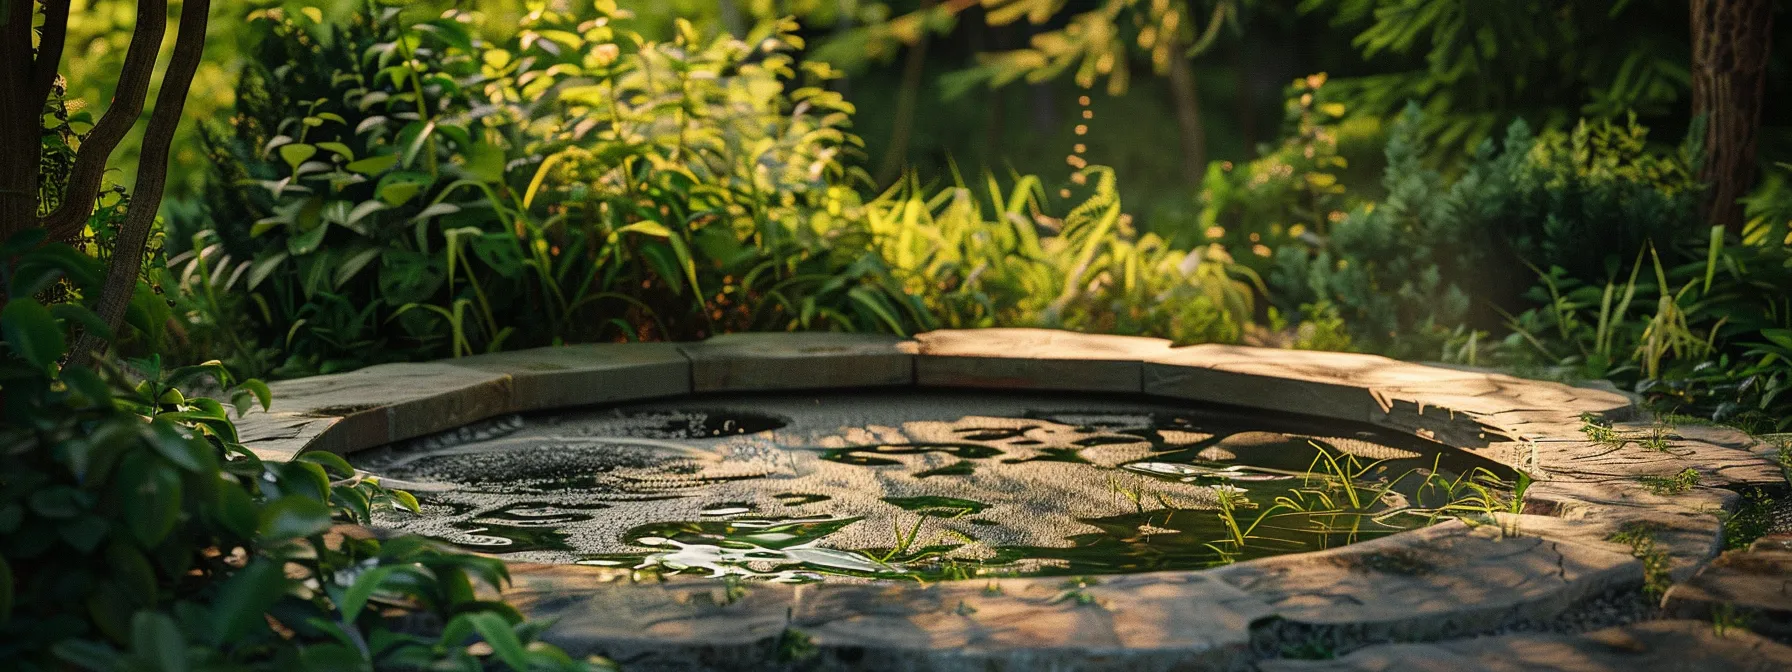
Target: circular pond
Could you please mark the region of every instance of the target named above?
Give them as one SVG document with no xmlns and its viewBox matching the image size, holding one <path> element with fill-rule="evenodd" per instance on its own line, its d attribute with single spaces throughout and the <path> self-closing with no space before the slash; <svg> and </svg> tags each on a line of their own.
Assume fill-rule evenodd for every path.
<svg viewBox="0 0 1792 672">
<path fill-rule="evenodd" d="M 784 581 L 1109 574 L 1208 567 L 1240 560 L 1333 547 L 1507 506 L 1513 473 L 1505 467 L 1413 436 L 1331 421 L 1171 405 L 1130 397 L 919 390 L 710 396 L 526 417 L 514 416 L 353 455 L 356 465 L 421 498 L 423 514 L 384 514 L 376 523 L 516 560 L 632 568 L 645 573 L 733 575 Z"/>
</svg>

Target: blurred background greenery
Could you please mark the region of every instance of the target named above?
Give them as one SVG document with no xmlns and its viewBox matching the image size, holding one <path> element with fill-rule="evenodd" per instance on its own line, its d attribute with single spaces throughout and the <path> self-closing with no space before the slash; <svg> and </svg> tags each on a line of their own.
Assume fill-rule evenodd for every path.
<svg viewBox="0 0 1792 672">
<path fill-rule="evenodd" d="M 981 0 L 658 0 L 618 2 L 636 16 L 629 25 L 649 41 L 669 39 L 675 18 L 687 19 L 703 32 L 742 35 L 758 21 L 794 15 L 808 44 L 802 57 L 826 61 L 846 73 L 834 86 L 859 108 L 853 125 L 865 142 L 865 163 L 886 186 L 905 168 L 925 181 L 946 179 L 954 162 L 966 174 L 1017 169 L 1066 180 L 1073 170 L 1065 160 L 1080 143 L 1085 161 L 1115 168 L 1130 211 L 1151 229 L 1182 240 L 1194 234 L 1206 161 L 1247 162 L 1283 134 L 1289 81 L 1320 72 L 1330 75 L 1322 96 L 1347 110 L 1338 152 L 1353 162 L 1342 179 L 1356 187 L 1373 189 L 1386 122 L 1412 99 L 1426 112 L 1425 138 L 1437 149 L 1431 160 L 1447 169 L 1450 152 L 1466 153 L 1519 117 L 1538 129 L 1568 129 L 1581 117 L 1614 118 L 1633 112 L 1659 142 L 1672 146 L 1690 124 L 1690 51 L 1685 2 L 1658 0 L 1481 3 L 1473 0 Z M 190 121 L 177 145 L 170 208 L 196 195 L 205 158 L 192 136 L 198 120 L 228 116 L 236 77 L 250 51 L 249 15 L 273 7 L 316 7 L 328 20 L 340 20 L 366 5 L 364 0 L 300 2 L 214 1 L 206 58 L 189 98 Z M 74 100 L 107 101 L 136 7 L 125 0 L 74 0 L 66 69 Z M 1792 157 L 1792 127 L 1785 124 L 1792 76 L 1782 55 L 1769 68 L 1761 150 L 1763 166 Z M 434 1 L 395 3 L 419 18 L 457 7 L 480 15 L 480 33 L 491 40 L 510 33 L 535 3 L 518 0 Z M 1183 51 L 1201 41 L 1180 81 L 1165 54 L 1174 44 Z M 134 173 L 135 153 L 131 140 L 113 159 L 123 184 Z M 1178 125 L 1182 114 L 1197 120 L 1200 149 L 1187 149 Z M 1787 44 L 1788 22 L 1779 21 L 1775 43 Z M 1156 40 L 1150 31 L 1183 35 Z"/>
<path fill-rule="evenodd" d="M 1663 389 L 1717 360 L 1733 395 L 1701 401 L 1700 414 L 1760 412 L 1792 384 L 1777 351 L 1792 322 L 1783 298 L 1792 142 L 1785 49 L 1728 64 L 1760 85 L 1740 112 L 1698 97 L 1695 30 L 1686 3 L 1672 0 L 894 0 L 429 0 L 218 1 L 174 158 L 157 255 L 143 274 L 162 299 L 134 313 L 178 327 L 148 347 L 196 360 L 217 356 L 253 375 L 295 376 L 391 361 L 586 340 L 685 339 L 748 328 L 913 331 L 942 327 L 1033 325 L 1214 341 L 1372 351 Z M 107 99 L 135 3 L 87 0 L 74 12 L 66 67 L 70 111 Z M 1700 0 L 1700 8 L 1756 12 L 1754 43 L 1788 45 L 1783 9 L 1754 0 Z M 1708 123 L 1733 130 L 1736 117 L 1759 120 L 1750 158 Z M 136 161 L 130 145 L 113 157 L 115 182 L 128 183 Z M 1746 194 L 1731 212 L 1716 194 Z M 104 217 L 91 230 L 104 247 Z"/>
</svg>

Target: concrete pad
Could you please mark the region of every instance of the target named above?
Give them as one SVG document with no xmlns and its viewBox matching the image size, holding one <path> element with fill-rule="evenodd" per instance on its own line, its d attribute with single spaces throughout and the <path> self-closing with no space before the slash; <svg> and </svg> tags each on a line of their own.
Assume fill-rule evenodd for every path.
<svg viewBox="0 0 1792 672">
<path fill-rule="evenodd" d="M 666 343 L 608 343 L 548 347 L 473 356 L 446 361 L 452 365 L 511 377 L 511 393 L 508 408 L 511 412 L 526 412 L 681 395 L 691 393 L 691 365 L 677 345 Z"/>
<path fill-rule="evenodd" d="M 1095 335 L 1052 330 L 1003 328 L 928 332 L 915 336 L 916 383 L 925 386 L 1136 393 L 1142 390 L 1142 361 L 1169 352 L 1170 340 L 1124 336 Z"/>
<path fill-rule="evenodd" d="M 848 388 L 910 385 L 913 380 L 913 356 L 901 346 L 903 339 L 889 335 L 848 333 L 741 333 L 717 336 L 701 342 L 678 344 L 681 351 L 691 360 L 693 392 L 706 392 Z"/>
</svg>

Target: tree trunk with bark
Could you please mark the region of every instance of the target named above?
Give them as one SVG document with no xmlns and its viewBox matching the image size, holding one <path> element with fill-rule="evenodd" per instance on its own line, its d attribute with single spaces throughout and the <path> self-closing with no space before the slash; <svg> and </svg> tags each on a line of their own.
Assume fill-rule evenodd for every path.
<svg viewBox="0 0 1792 672">
<path fill-rule="evenodd" d="M 39 183 L 43 128 L 41 118 L 53 90 L 65 42 L 70 0 L 15 0 L 0 3 L 0 72 L 0 240 L 34 229 L 43 229 L 49 241 L 72 241 L 81 235 L 97 201 L 109 157 L 141 115 L 166 27 L 167 0 L 139 0 L 133 32 L 111 104 L 90 132 L 80 140 L 69 176 L 54 210 L 39 216 L 45 202 Z M 185 0 L 181 10 L 178 36 L 142 144 L 140 163 L 132 198 L 115 239 L 111 262 L 96 311 L 111 333 L 117 331 L 136 288 L 140 267 L 166 182 L 170 146 L 204 47 L 210 0 Z M 104 335 L 87 330 L 70 354 L 78 364 L 104 348 Z M 40 7 L 44 18 L 41 30 L 33 29 Z"/>
<path fill-rule="evenodd" d="M 1191 187 L 1198 187 L 1203 178 L 1207 161 L 1206 137 L 1202 121 L 1197 89 L 1192 64 L 1179 48 L 1169 63 L 1169 82 L 1180 138 L 1182 161 L 1185 180 Z"/>
<path fill-rule="evenodd" d="M 1757 174 L 1756 149 L 1765 95 L 1766 72 L 1770 56 L 1773 10 L 1773 0 L 1691 0 L 1693 114 L 1704 116 L 1706 123 L 1702 180 L 1710 186 L 1703 205 L 1707 223 L 1739 232 L 1744 222 L 1744 207 L 1738 202 L 1752 186 Z"/>
<path fill-rule="evenodd" d="M 923 27 L 915 43 L 908 47 L 904 69 L 896 100 L 891 134 L 884 158 L 875 177 L 880 188 L 888 186 L 901 176 L 901 171 L 907 166 L 907 155 L 925 70 L 929 39 L 927 30 Z M 936 4 L 935 0 L 922 0 L 919 13 L 925 14 L 933 9 Z"/>
</svg>

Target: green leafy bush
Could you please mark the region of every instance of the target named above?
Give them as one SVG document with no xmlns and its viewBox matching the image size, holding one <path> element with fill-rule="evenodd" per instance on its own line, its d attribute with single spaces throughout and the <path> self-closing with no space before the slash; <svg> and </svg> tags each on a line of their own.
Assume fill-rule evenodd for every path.
<svg viewBox="0 0 1792 672">
<path fill-rule="evenodd" d="M 903 289 L 946 327 L 1045 326 L 1096 332 L 1154 335 L 1183 342 L 1236 342 L 1252 319 L 1262 281 L 1217 245 L 1180 250 L 1155 234 L 1138 234 L 1122 208 L 1112 170 L 1094 166 L 1078 173 L 1089 195 L 1061 219 L 1045 214 L 1046 197 L 1037 178 L 1022 177 L 1006 190 L 993 177 L 988 179 L 982 198 L 962 183 L 930 195 L 915 186 L 900 188 L 867 204 L 863 213 L 878 244 L 876 251 L 904 283 Z"/>
<path fill-rule="evenodd" d="M 601 8 L 533 13 L 502 43 L 481 42 L 463 14 L 407 25 L 395 11 L 362 15 L 340 29 L 276 11 L 264 13 L 261 57 L 244 75 L 234 124 L 208 131 L 216 166 L 209 206 L 191 249 L 179 254 L 180 308 L 194 324 L 234 335 L 216 339 L 242 367 L 284 376 L 344 369 L 387 359 L 420 359 L 561 342 L 697 338 L 728 331 L 805 329 L 910 332 L 942 325 L 1035 325 L 1157 333 L 1185 340 L 1236 340 L 1252 316 L 1260 281 L 1217 246 L 1183 250 L 1154 235 L 1138 236 L 1121 210 L 1111 171 L 1090 170 L 1076 178 L 1085 197 L 1063 217 L 1052 217 L 1038 179 L 1019 178 L 1009 194 L 989 193 L 1000 217 L 987 220 L 961 185 L 935 190 L 912 184 L 873 197 L 856 157 L 851 104 L 822 85 L 835 75 L 826 65 L 794 59 L 803 42 L 791 21 L 766 23 L 744 38 L 707 39 L 682 22 L 668 42 L 647 42 L 625 28 L 627 13 Z"/>
<path fill-rule="evenodd" d="M 239 357 L 255 368 L 291 375 L 362 365 L 372 357 L 412 359 L 570 341 L 697 338 L 724 330 L 763 328 L 881 329 L 905 333 L 923 319 L 874 260 L 859 258 L 868 240 L 863 227 L 836 214 L 855 197 L 843 158 L 857 141 L 845 131 L 851 109 L 835 92 L 791 83 L 828 77 L 825 67 L 796 67 L 787 52 L 802 45 L 791 24 L 775 24 L 745 40 L 702 40 L 687 24 L 672 43 L 643 43 L 615 23 L 624 13 L 587 9 L 571 13 L 539 11 L 501 48 L 474 40 L 462 14 L 406 25 L 395 10 L 360 16 L 344 28 L 320 25 L 275 11 L 258 24 L 263 52 L 244 78 L 234 125 L 209 132 L 216 166 L 212 203 L 189 263 L 187 278 L 246 295 L 207 311 L 249 313 L 253 338 Z"/>
<path fill-rule="evenodd" d="M 416 537 L 380 541 L 329 534 L 334 521 L 365 521 L 376 506 L 416 507 L 410 495 L 385 489 L 328 453 L 308 454 L 289 462 L 262 461 L 239 443 L 226 405 L 210 398 L 185 396 L 180 388 L 207 378 L 225 389 L 239 412 L 268 403 L 268 389 L 254 380 L 237 384 L 217 362 L 165 370 L 156 357 L 132 362 L 130 368 L 61 366 L 72 328 L 104 328 L 79 303 L 42 303 L 36 297 L 60 282 L 90 290 L 102 276 L 97 261 L 64 245 L 41 245 L 41 234 L 18 237 L 0 246 L 0 278 L 6 290 L 0 314 L 0 519 L 0 656 L 16 669 L 437 669 L 482 670 L 498 663 L 515 670 L 590 669 L 600 661 L 579 663 L 534 639 L 541 629 L 501 603 L 482 601 L 474 594 L 475 581 L 498 589 L 508 577 L 502 562 L 446 550 Z M 437 625 L 419 628 L 404 613 L 428 615 Z"/>
<path fill-rule="evenodd" d="M 1337 305 L 1360 338 L 1405 355 L 1433 352 L 1463 325 L 1487 329 L 1544 297 L 1526 295 L 1541 268 L 1584 285 L 1613 281 L 1629 261 L 1650 249 L 1671 266 L 1697 259 L 1686 234 L 1695 230 L 1699 187 L 1693 177 L 1698 148 L 1690 144 L 1671 156 L 1648 150 L 1645 130 L 1635 123 L 1583 122 L 1572 133 L 1533 135 L 1523 120 L 1512 123 L 1501 146 L 1484 141 L 1459 178 L 1452 181 L 1422 162 L 1427 151 L 1419 136 L 1424 117 L 1413 104 L 1390 129 L 1384 200 L 1358 208 L 1330 230 L 1329 236 L 1310 248 L 1280 246 L 1269 284 L 1284 307 L 1324 301 Z"/>
</svg>

